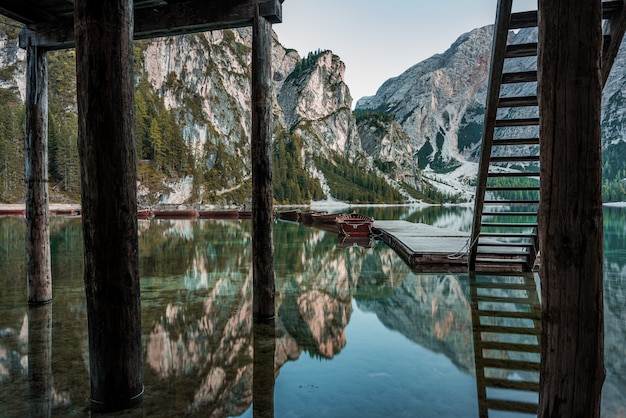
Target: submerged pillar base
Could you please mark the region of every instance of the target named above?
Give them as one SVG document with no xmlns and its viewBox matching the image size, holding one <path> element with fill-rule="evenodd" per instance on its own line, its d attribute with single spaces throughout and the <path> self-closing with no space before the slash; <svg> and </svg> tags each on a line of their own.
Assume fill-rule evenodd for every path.
<svg viewBox="0 0 626 418">
<path fill-rule="evenodd" d="M 144 389 L 142 387 L 141 392 L 129 399 L 117 399 L 105 401 L 101 401 L 94 399 L 90 400 L 91 409 L 92 411 L 101 413 L 106 412 L 111 412 L 131 408 L 140 404 L 143 400 L 144 393 Z"/>
</svg>

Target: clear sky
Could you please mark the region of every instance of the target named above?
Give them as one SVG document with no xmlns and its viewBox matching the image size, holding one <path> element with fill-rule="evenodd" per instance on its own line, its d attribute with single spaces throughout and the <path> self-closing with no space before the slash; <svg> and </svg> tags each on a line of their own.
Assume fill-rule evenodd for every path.
<svg viewBox="0 0 626 418">
<path fill-rule="evenodd" d="M 349 87 L 355 104 L 360 97 L 373 95 L 384 81 L 400 74 L 413 65 L 435 54 L 444 52 L 460 35 L 473 29 L 494 23 L 497 0 L 285 0 L 283 4 L 283 23 L 273 25 L 284 47 L 296 49 L 302 57 L 311 51 L 330 49 L 341 58 L 346 65 L 345 80 Z M 514 10 L 528 10 L 536 7 L 536 0 L 514 0 Z"/>
</svg>

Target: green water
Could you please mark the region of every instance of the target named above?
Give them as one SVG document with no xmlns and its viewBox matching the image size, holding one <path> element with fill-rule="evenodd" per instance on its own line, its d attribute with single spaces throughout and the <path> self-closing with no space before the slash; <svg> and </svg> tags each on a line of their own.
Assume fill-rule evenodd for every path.
<svg viewBox="0 0 626 418">
<path fill-rule="evenodd" d="M 274 226 L 277 313 L 274 364 L 257 364 L 257 372 L 267 366 L 275 376 L 274 397 L 253 391 L 251 221 L 156 220 L 140 222 L 140 258 L 145 398 L 134 416 L 252 416 L 253 400 L 273 404 L 275 417 L 479 417 L 468 275 L 436 274 L 415 274 L 381 241 L 371 248 L 337 246 L 337 235 L 287 222 L 277 222 Z M 26 306 L 24 219 L 0 217 L 0 417 L 23 417 L 37 409 L 53 416 L 89 416 L 89 392 L 87 322 L 82 277 L 82 244 L 80 219 L 53 219 L 51 230 L 53 301 L 48 312 L 52 329 L 48 350 L 52 359 L 41 366 L 52 387 L 43 397 L 34 390 L 29 365 L 29 346 L 34 347 L 28 321 L 38 320 Z M 603 417 L 624 417 L 626 409 L 626 209 L 605 208 L 606 365 L 607 373 L 603 396 Z M 472 212 L 465 208 L 396 208 L 358 208 L 359 212 L 381 219 L 403 219 L 469 231 Z M 522 393 L 517 400 L 537 401 L 537 394 Z M 521 415 L 492 412 L 491 417 Z"/>
</svg>

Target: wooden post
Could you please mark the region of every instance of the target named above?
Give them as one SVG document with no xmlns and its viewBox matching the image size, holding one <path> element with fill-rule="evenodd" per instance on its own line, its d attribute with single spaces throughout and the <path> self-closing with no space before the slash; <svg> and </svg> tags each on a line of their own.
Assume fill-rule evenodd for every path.
<svg viewBox="0 0 626 418">
<path fill-rule="evenodd" d="M 52 286 L 50 260 L 48 177 L 48 80 L 47 52 L 39 47 L 27 46 L 26 90 L 25 174 L 26 186 L 26 243 L 27 265 L 28 304 L 37 304 L 50 302 L 52 298 Z"/>
<path fill-rule="evenodd" d="M 539 91 L 541 151 L 541 204 L 539 210 L 539 233 L 541 253 L 542 323 L 541 353 L 542 357 L 539 417 L 599 417 L 602 384 L 605 376 L 603 357 L 603 224 L 601 198 L 601 131 L 600 127 L 602 83 L 601 70 L 602 33 L 601 28 L 601 0 L 559 2 L 539 0 Z"/>
<path fill-rule="evenodd" d="M 52 304 L 47 304 L 40 306 L 30 306 L 28 312 L 28 370 L 29 392 L 29 409 L 31 417 L 47 417 L 51 416 L 52 403 L 52 372 L 51 368 L 52 352 Z"/>
<path fill-rule="evenodd" d="M 99 411 L 117 410 L 139 403 L 143 397 L 140 291 L 138 264 L 137 212 L 135 152 L 133 142 L 133 90 L 132 65 L 133 11 L 132 0 L 109 0 L 105 1 L 75 0 L 75 17 L 77 84 L 79 120 L 78 140 L 80 157 L 85 269 L 84 273 L 88 318 L 92 408 Z"/>
<path fill-rule="evenodd" d="M 253 313 L 255 318 L 262 321 L 274 318 L 275 314 L 275 302 L 274 253 L 272 233 L 273 190 L 271 140 L 272 136 L 272 101 L 271 68 L 271 23 L 265 18 L 259 15 L 258 4 L 253 26 L 252 61 L 252 134 L 251 143 L 252 165 L 252 222 L 253 228 L 252 245 L 253 267 Z"/>
</svg>

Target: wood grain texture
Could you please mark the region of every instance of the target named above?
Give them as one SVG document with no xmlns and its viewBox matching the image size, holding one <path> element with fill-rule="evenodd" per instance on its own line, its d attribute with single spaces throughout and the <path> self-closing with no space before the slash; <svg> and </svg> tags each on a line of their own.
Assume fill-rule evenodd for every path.
<svg viewBox="0 0 626 418">
<path fill-rule="evenodd" d="M 140 290 L 138 264 L 137 212 L 135 151 L 133 141 L 132 23 L 132 0 L 117 0 L 102 2 L 78 0 L 76 4 L 76 36 L 77 85 L 79 120 L 78 140 L 81 171 L 82 210 L 85 268 L 84 275 L 88 317 L 92 408 L 105 411 L 120 409 L 139 402 L 143 393 L 142 372 Z"/>
<path fill-rule="evenodd" d="M 275 314 L 275 291 L 273 229 L 273 187 L 271 141 L 272 137 L 272 95 L 271 72 L 271 22 L 258 14 L 254 19 L 253 32 L 252 59 L 252 134 L 251 143 L 252 165 L 252 222 L 253 228 L 252 245 L 253 267 L 253 309 L 255 319 L 262 320 L 273 318 Z"/>
<path fill-rule="evenodd" d="M 48 68 L 46 51 L 37 47 L 29 46 L 27 50 L 26 90 L 25 167 L 26 193 L 26 239 L 28 304 L 37 304 L 49 302 L 52 298 L 52 285 L 50 253 L 49 225 L 48 166 Z"/>
<path fill-rule="evenodd" d="M 600 0 L 580 2 L 561 2 L 539 0 L 539 104 L 541 111 L 541 203 L 538 214 L 541 255 L 542 313 L 542 364 L 539 414 L 543 417 L 599 417 L 601 389 L 605 374 L 603 360 L 603 230 L 601 196 L 601 132 L 600 127 L 602 83 L 601 72 L 602 33 L 601 28 L 602 6 Z"/>
</svg>

